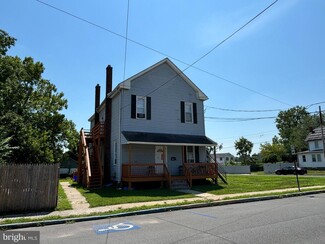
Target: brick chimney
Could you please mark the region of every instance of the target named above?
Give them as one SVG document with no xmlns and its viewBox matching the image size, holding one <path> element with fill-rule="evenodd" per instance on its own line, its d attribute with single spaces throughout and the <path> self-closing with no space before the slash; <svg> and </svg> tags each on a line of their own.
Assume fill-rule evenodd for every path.
<svg viewBox="0 0 325 244">
<path fill-rule="evenodd" d="M 111 164 L 111 99 L 107 96 L 112 90 L 112 68 L 109 64 L 106 69 L 106 83 L 105 104 L 105 149 L 104 170 L 104 182 L 107 183 L 111 180 L 111 168 L 110 170 Z"/>
<path fill-rule="evenodd" d="M 98 83 L 95 88 L 95 126 L 98 122 L 99 124 L 99 111 L 98 111 L 100 104 L 100 86 Z"/>
</svg>

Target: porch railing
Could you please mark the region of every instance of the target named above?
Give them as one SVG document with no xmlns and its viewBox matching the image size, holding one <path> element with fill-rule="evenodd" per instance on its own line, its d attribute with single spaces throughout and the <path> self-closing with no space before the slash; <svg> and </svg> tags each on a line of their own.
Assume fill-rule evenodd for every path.
<svg viewBox="0 0 325 244">
<path fill-rule="evenodd" d="M 88 185 L 90 181 L 90 177 L 93 175 L 91 173 L 90 160 L 88 147 L 86 141 L 86 137 L 85 133 L 83 129 L 82 128 L 80 134 L 81 138 L 82 152 L 84 162 L 86 166 L 85 168 L 86 170 L 85 175 L 86 173 L 86 179 L 85 177 L 86 183 L 85 181 L 86 185 Z"/>
<path fill-rule="evenodd" d="M 99 122 L 101 123 L 98 123 L 93 127 L 91 131 L 93 139 L 103 138 L 105 134 L 105 127 L 103 122 Z"/>
<path fill-rule="evenodd" d="M 192 176 L 209 176 L 213 177 L 213 176 L 217 175 L 217 165 L 214 163 L 184 163 L 185 171 L 186 171 L 190 172 Z"/>
<path fill-rule="evenodd" d="M 149 178 L 161 177 L 165 177 L 170 176 L 169 172 L 165 164 L 163 163 L 159 163 L 161 164 L 122 164 L 122 177 L 127 178 L 146 178 L 151 177 Z"/>
</svg>

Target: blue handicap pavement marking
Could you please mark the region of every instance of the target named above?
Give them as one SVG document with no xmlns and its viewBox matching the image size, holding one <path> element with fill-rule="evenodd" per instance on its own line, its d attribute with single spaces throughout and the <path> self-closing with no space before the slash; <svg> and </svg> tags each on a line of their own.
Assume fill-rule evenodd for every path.
<svg viewBox="0 0 325 244">
<path fill-rule="evenodd" d="M 101 225 L 97 225 L 93 226 L 93 230 L 94 230 L 96 234 L 104 234 L 116 232 L 132 230 L 139 229 L 140 227 L 133 224 L 129 222 L 124 222 L 126 223 L 118 223 Z"/>
</svg>

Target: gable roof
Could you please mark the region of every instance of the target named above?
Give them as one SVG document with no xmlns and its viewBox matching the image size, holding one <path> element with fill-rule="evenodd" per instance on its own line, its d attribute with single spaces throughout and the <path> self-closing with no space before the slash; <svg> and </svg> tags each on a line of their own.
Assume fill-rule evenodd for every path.
<svg viewBox="0 0 325 244">
<path fill-rule="evenodd" d="M 159 66 L 163 64 L 166 64 L 175 71 L 175 73 L 179 76 L 196 92 L 197 96 L 198 99 L 203 100 L 203 101 L 208 99 L 208 98 L 191 80 L 168 58 L 166 58 L 162 60 L 151 66 L 120 83 L 115 87 L 113 91 L 106 95 L 111 98 L 112 98 L 116 95 L 122 90 L 120 89 L 130 89 L 131 87 L 131 81 L 136 79 L 141 76 L 149 72 Z"/>
<path fill-rule="evenodd" d="M 157 67 L 163 64 L 166 64 L 175 71 L 177 75 L 178 75 L 196 92 L 197 96 L 197 98 L 204 101 L 208 99 L 208 97 L 190 80 L 169 58 L 164 58 L 164 59 L 151 66 L 140 72 L 134 75 L 122 82 L 117 85 L 110 93 L 106 94 L 109 98 L 112 98 L 118 94 L 123 89 L 131 89 L 131 81 L 151 71 Z M 105 107 L 105 98 L 101 103 L 98 109 L 100 111 L 102 111 Z M 92 121 L 93 120 L 95 115 L 93 114 L 88 120 L 88 121 Z"/>
<path fill-rule="evenodd" d="M 309 133 L 305 140 L 306 141 L 322 140 L 322 134 L 321 127 L 316 127 L 318 128 L 313 129 L 313 131 Z M 325 137 L 325 126 L 323 126 L 323 134 Z"/>
</svg>

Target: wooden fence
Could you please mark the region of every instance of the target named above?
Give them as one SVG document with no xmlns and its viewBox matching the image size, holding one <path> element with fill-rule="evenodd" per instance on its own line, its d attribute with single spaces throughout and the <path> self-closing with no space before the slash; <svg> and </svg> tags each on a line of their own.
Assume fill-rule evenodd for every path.
<svg viewBox="0 0 325 244">
<path fill-rule="evenodd" d="M 9 164 L 1 165 L 0 163 L 0 212 L 14 212 L 31 211 L 47 209 L 52 209 L 57 206 L 58 194 L 59 164 Z"/>
</svg>

